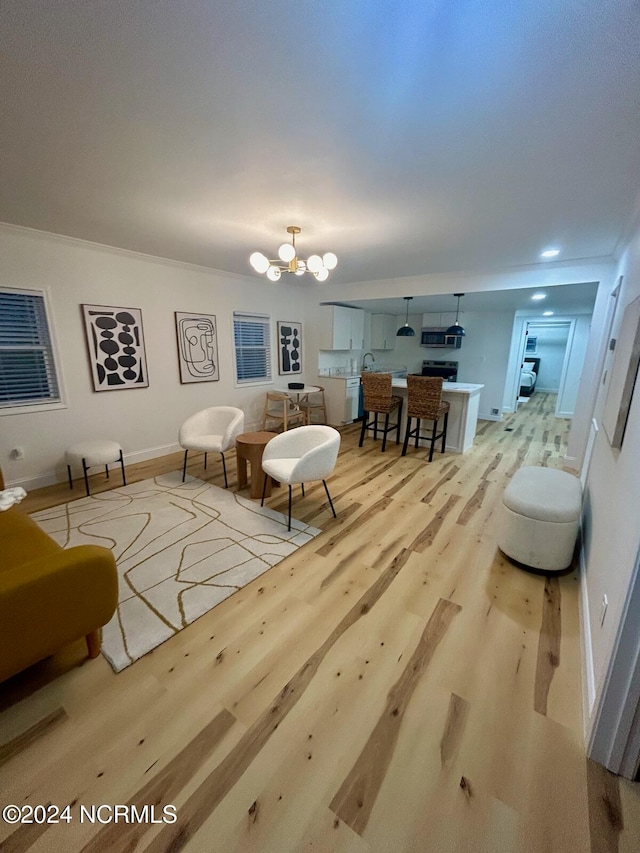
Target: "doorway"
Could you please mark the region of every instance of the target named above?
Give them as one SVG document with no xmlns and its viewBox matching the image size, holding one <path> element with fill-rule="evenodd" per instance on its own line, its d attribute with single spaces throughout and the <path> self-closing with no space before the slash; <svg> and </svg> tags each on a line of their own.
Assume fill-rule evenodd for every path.
<svg viewBox="0 0 640 853">
<path fill-rule="evenodd" d="M 577 383 L 575 379 L 575 364 L 570 376 L 569 369 L 573 347 L 575 331 L 575 320 L 567 318 L 554 321 L 548 321 L 541 318 L 523 318 L 519 332 L 520 338 L 518 349 L 519 354 L 511 381 L 513 397 L 513 409 L 516 410 L 528 397 L 520 397 L 521 375 L 527 361 L 535 368 L 535 383 L 532 393 L 541 392 L 548 392 L 557 394 L 555 417 L 572 417 L 577 393 Z"/>
</svg>

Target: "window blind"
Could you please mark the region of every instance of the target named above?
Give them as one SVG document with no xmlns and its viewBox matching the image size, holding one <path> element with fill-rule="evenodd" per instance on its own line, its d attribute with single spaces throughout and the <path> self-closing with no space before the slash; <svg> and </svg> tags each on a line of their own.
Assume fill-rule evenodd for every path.
<svg viewBox="0 0 640 853">
<path fill-rule="evenodd" d="M 16 291 L 0 290 L 0 408 L 4 408 L 49 402 L 60 402 L 60 396 L 44 297 L 42 293 L 27 293 Z"/>
<path fill-rule="evenodd" d="M 236 371 L 236 379 L 238 383 L 271 380 L 271 359 L 270 318 L 265 315 L 257 315 L 234 312 L 234 335 Z"/>
</svg>

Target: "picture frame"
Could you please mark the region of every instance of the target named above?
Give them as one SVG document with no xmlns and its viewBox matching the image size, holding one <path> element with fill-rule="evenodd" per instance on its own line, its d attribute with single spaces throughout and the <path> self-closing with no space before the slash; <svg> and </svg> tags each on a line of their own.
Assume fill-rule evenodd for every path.
<svg viewBox="0 0 640 853">
<path fill-rule="evenodd" d="M 614 360 L 611 370 L 609 385 L 602 418 L 602 424 L 611 447 L 621 449 L 640 365 L 640 295 L 627 306 L 624 312 L 615 348 Z"/>
<path fill-rule="evenodd" d="M 277 321 L 278 353 L 278 370 L 280 375 L 301 375 L 302 371 L 302 324 L 296 321 Z"/>
<path fill-rule="evenodd" d="M 141 308 L 135 308 L 81 304 L 92 379 L 95 392 L 149 387 Z"/>
<path fill-rule="evenodd" d="M 175 315 L 180 381 L 183 384 L 214 381 L 220 380 L 218 353 L 217 326 L 216 315 L 193 312 L 176 312 Z"/>
</svg>

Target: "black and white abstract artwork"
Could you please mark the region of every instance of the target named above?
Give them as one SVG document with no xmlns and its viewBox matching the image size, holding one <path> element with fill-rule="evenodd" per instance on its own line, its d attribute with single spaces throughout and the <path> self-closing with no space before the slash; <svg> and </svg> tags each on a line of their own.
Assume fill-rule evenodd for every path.
<svg viewBox="0 0 640 853">
<path fill-rule="evenodd" d="M 278 351 L 279 375 L 299 374 L 302 372 L 302 332 L 301 323 L 290 321 L 277 321 L 278 339 Z"/>
<path fill-rule="evenodd" d="M 100 391 L 148 387 L 148 381 L 141 309 L 88 305 L 82 305 L 89 355 L 90 365 L 95 391 Z"/>
<path fill-rule="evenodd" d="M 180 372 L 180 379 L 182 383 L 189 383 L 219 380 L 218 350 L 217 339 L 217 328 L 215 315 L 175 312 Z"/>
</svg>

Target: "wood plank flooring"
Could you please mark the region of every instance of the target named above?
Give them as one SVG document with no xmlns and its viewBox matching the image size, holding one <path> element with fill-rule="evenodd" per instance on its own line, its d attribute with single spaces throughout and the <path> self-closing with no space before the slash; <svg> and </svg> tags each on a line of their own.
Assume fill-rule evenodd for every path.
<svg viewBox="0 0 640 853">
<path fill-rule="evenodd" d="M 636 851 L 640 850 L 640 786 L 619 780 L 585 759 L 582 736 L 577 577 L 574 571 L 549 578 L 521 570 L 496 550 L 497 509 L 507 479 L 523 464 L 562 466 L 570 422 L 553 417 L 555 397 L 540 392 L 502 423 L 481 422 L 473 450 L 463 455 L 437 454 L 429 465 L 425 448 L 400 457 L 400 447 L 390 443 L 384 455 L 371 437 L 358 449 L 359 427 L 345 427 L 337 468 L 329 483 L 338 516 L 333 519 L 321 484 L 308 484 L 305 499 L 295 492 L 294 515 L 323 529 L 320 536 L 117 676 L 102 657 L 89 662 L 81 641 L 0 686 L 0 799 L 2 803 L 71 805 L 71 823 L 14 826 L 0 822 L 0 851 L 193 851 L 281 853 L 308 850 L 326 853 L 412 853 L 416 851 L 486 853 Z M 80 806 L 154 806 L 157 821 L 166 805 L 176 806 L 176 823 L 80 822 Z M 65 483 L 31 493 L 23 504 L 30 512 L 84 495 L 80 482 L 72 494 Z M 181 453 L 128 467 L 130 483 L 181 467 Z M 223 486 L 221 464 L 211 458 L 206 480 Z M 286 489 L 275 489 L 268 505 L 286 512 Z M 93 476 L 92 492 L 119 485 L 117 474 L 109 481 Z M 203 478 L 202 462 L 195 454 L 188 471 Z M 237 482 L 233 453 L 228 462 L 229 482 Z"/>
</svg>

